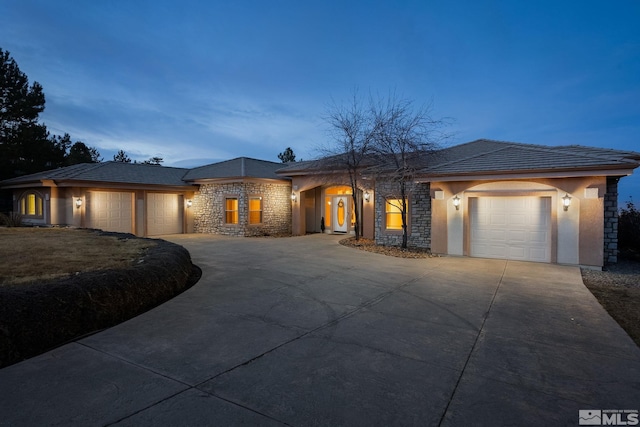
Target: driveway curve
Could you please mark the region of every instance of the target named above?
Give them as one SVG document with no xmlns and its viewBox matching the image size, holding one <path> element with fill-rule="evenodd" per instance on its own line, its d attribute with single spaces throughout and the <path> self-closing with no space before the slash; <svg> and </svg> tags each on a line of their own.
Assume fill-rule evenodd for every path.
<svg viewBox="0 0 640 427">
<path fill-rule="evenodd" d="M 165 238 L 186 247 L 203 274 L 199 283 L 174 299 L 127 322 L 0 371 L 0 425 L 18 426 L 31 425 L 271 425 L 275 426 L 356 425 L 579 425 L 579 410 L 640 410 L 640 350 L 583 285 L 578 267 L 470 258 L 399 259 L 339 246 L 339 236 L 317 235 L 288 238 L 235 238 L 205 235 L 178 235 Z"/>
</svg>

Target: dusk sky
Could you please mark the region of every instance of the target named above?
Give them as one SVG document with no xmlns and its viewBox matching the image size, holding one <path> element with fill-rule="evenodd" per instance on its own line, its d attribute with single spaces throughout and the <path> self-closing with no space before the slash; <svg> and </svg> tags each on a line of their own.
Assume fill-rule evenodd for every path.
<svg viewBox="0 0 640 427">
<path fill-rule="evenodd" d="M 131 1 L 1 0 L 0 5 L 0 47 L 10 52 L 23 72 L 43 86 L 47 102 L 41 118 L 53 134 L 65 134 L 97 148 L 105 160 L 111 160 L 117 150 L 124 149 L 132 159 L 143 160 L 153 156 L 164 157 L 166 166 L 194 166 L 242 156 L 278 161 L 277 154 L 290 146 L 299 158 L 308 159 L 318 156 L 317 148 L 327 142 L 327 127 L 322 118 L 331 102 L 345 102 L 357 87 L 361 95 L 395 92 L 420 104 L 432 103 L 436 116 L 453 118 L 454 145 L 482 138 L 548 145 L 582 145 L 640 151 L 640 0 L 590 1 L 331 1 Z M 640 170 L 620 183 L 620 201 L 640 200 Z"/>
</svg>

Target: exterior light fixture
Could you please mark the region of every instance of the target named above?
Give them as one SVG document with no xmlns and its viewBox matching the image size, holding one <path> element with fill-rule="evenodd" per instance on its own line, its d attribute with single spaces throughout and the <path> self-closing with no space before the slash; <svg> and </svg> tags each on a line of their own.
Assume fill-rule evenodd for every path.
<svg viewBox="0 0 640 427">
<path fill-rule="evenodd" d="M 186 202 L 186 204 L 187 208 L 191 208 L 193 204 L 193 201 L 190 199 L 189 198 Z"/>
<path fill-rule="evenodd" d="M 291 197 L 292 202 L 294 202 L 295 203 L 297 199 L 297 197 L 295 193 L 296 192 L 292 192 Z"/>
<path fill-rule="evenodd" d="M 370 193 L 367 191 L 365 191 L 364 194 L 364 200 L 367 202 L 371 201 L 370 200 Z"/>
<path fill-rule="evenodd" d="M 77 198 L 75 202 L 76 208 L 80 208 L 81 207 L 83 202 L 81 198 Z"/>
<path fill-rule="evenodd" d="M 459 210 L 460 206 L 461 200 L 458 196 L 457 194 L 453 199 L 453 205 L 455 206 L 456 210 Z"/>
<path fill-rule="evenodd" d="M 563 209 L 564 211 L 568 211 L 568 209 L 571 204 L 571 200 L 572 198 L 566 193 L 562 198 Z"/>
</svg>

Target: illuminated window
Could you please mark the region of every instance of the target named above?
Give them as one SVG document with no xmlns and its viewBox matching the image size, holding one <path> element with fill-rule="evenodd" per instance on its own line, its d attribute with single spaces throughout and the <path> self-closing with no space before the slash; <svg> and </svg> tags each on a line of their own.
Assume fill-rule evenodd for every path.
<svg viewBox="0 0 640 427">
<path fill-rule="evenodd" d="M 262 223 L 262 197 L 257 196 L 255 197 L 249 197 L 249 224 L 258 224 Z"/>
<path fill-rule="evenodd" d="M 43 216 L 43 201 L 42 197 L 38 194 L 34 193 L 26 193 L 22 198 L 20 202 L 20 214 L 27 216 Z"/>
<path fill-rule="evenodd" d="M 402 230 L 402 199 L 388 199 L 385 204 L 386 230 Z"/>
<path fill-rule="evenodd" d="M 238 198 L 233 197 L 225 198 L 225 222 L 228 224 L 238 224 Z"/>
</svg>

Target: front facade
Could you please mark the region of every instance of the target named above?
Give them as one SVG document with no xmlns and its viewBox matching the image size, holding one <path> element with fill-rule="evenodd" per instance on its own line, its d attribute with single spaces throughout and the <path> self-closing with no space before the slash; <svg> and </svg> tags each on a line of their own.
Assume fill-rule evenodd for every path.
<svg viewBox="0 0 640 427">
<path fill-rule="evenodd" d="M 22 214 L 25 222 L 37 225 L 67 225 L 133 233 L 142 236 L 197 232 L 239 236 L 279 235 L 317 233 L 354 234 L 356 203 L 359 208 L 361 235 L 383 245 L 399 245 L 402 238 L 401 205 L 406 203 L 409 246 L 426 248 L 437 254 L 508 259 L 600 267 L 609 262 L 617 262 L 617 182 L 640 164 L 640 153 L 576 146 L 553 147 L 486 140 L 479 140 L 442 150 L 425 162 L 407 185 L 406 199 L 397 197 L 397 185 L 380 176 L 369 176 L 365 168 L 358 173 L 358 187 L 354 196 L 348 174 L 319 160 L 286 165 L 247 158 L 240 158 L 192 169 L 184 169 L 111 162 L 79 165 L 4 181 L 1 187 L 12 190 L 14 210 Z"/>
</svg>

